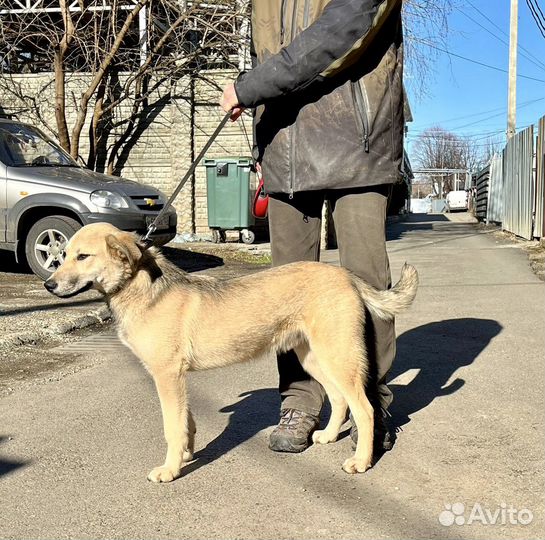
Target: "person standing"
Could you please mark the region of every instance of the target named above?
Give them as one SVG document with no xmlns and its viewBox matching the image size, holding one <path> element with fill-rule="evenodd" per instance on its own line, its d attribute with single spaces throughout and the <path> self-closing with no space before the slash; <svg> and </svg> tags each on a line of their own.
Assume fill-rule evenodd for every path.
<svg viewBox="0 0 545 540">
<path fill-rule="evenodd" d="M 255 108 L 254 125 L 256 160 L 261 166 L 269 196 L 269 223 L 273 266 L 299 261 L 319 259 L 322 211 L 325 199 L 331 204 L 341 264 L 375 287 L 385 290 L 392 285 L 385 240 L 385 228 L 387 201 L 393 184 L 400 180 L 403 151 L 404 110 L 401 0 L 257 0 L 252 3 L 252 44 L 254 67 L 225 87 L 219 104 L 236 120 L 245 108 Z M 303 370 L 294 352 L 290 351 L 278 357 L 279 389 L 282 401 L 279 424 L 270 434 L 269 447 L 274 451 L 299 452 L 308 447 L 311 433 L 316 429 L 325 396 L 324 389 Z M 376 449 L 389 450 L 395 435 L 387 424 L 387 411 L 393 397 L 385 379 L 395 357 L 395 323 L 382 321 L 367 314 L 366 335 L 373 363 L 376 367 L 375 434 Z M 353 427 L 351 434 L 355 441 L 358 434 Z M 331 336 L 331 347 L 335 346 L 335 336 Z"/>
</svg>

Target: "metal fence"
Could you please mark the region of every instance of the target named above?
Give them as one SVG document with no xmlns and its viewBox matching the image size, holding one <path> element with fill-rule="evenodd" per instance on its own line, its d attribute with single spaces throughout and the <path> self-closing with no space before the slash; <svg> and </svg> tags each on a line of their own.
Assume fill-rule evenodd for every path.
<svg viewBox="0 0 545 540">
<path fill-rule="evenodd" d="M 487 220 L 487 207 L 489 183 L 489 167 L 486 166 L 473 176 L 473 184 L 475 188 L 474 213 L 479 220 Z"/>
<path fill-rule="evenodd" d="M 533 228 L 532 224 L 534 196 L 533 157 L 533 148 L 534 136 L 533 125 L 525 130 L 518 133 L 509 140 L 503 152 L 504 187 L 502 228 L 526 239 L 532 239 Z"/>
<path fill-rule="evenodd" d="M 492 157 L 489 168 L 489 178 L 486 217 L 487 222 L 494 222 L 501 223 L 503 218 L 503 153 L 497 153 Z"/>
<path fill-rule="evenodd" d="M 508 141 L 502 153 L 493 156 L 489 165 L 473 175 L 473 186 L 475 190 L 474 200 L 475 216 L 482 221 L 501 223 L 503 229 L 527 239 L 545 238 L 545 116 L 539 120 L 537 140 L 534 135 L 534 126 L 518 133 Z"/>
<path fill-rule="evenodd" d="M 538 133 L 536 147 L 536 176 L 535 209 L 534 228 L 533 233 L 534 237 L 545 238 L 545 152 L 545 116 L 540 119 L 538 127 Z"/>
</svg>

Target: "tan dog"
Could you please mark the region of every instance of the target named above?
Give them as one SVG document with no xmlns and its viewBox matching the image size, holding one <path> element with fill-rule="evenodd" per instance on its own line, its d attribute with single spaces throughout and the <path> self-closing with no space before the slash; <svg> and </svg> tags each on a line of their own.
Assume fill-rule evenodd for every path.
<svg viewBox="0 0 545 540">
<path fill-rule="evenodd" d="M 45 283 L 47 290 L 60 297 L 68 297 L 93 287 L 106 296 L 118 326 L 119 337 L 145 365 L 155 380 L 162 408 L 165 436 L 168 447 L 165 464 L 150 471 L 148 479 L 155 482 L 168 482 L 180 476 L 183 463 L 193 458 L 195 426 L 188 404 L 185 375 L 189 371 L 219 367 L 260 357 L 270 351 L 283 351 L 294 348 L 305 370 L 324 386 L 331 404 L 331 417 L 325 429 L 315 431 L 312 438 L 315 443 L 328 443 L 336 440 L 349 408 L 358 429 L 359 436 L 355 455 L 344 462 L 343 469 L 349 473 L 363 472 L 371 465 L 373 442 L 373 409 L 364 391 L 368 369 L 364 338 L 365 308 L 383 319 L 390 319 L 411 304 L 416 293 L 418 280 L 415 268 L 405 264 L 399 282 L 392 290 L 378 291 L 344 269 L 320 263 L 308 262 L 295 263 L 271 269 L 252 275 L 227 281 L 189 275 L 168 262 L 155 248 L 144 250 L 135 234 L 123 232 L 108 224 L 92 224 L 84 227 L 73 236 L 66 248 L 65 262 Z"/>
</svg>

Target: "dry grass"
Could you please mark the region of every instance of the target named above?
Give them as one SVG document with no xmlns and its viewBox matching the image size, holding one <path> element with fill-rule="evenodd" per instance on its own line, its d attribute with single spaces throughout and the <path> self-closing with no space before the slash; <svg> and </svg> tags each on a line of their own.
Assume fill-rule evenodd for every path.
<svg viewBox="0 0 545 540">
<path fill-rule="evenodd" d="M 225 261 L 236 262 L 257 265 L 271 265 L 271 258 L 269 250 L 259 248 L 259 245 L 252 247 L 241 246 L 240 244 L 231 244 L 193 243 L 191 244 L 176 245 L 175 247 L 180 247 L 185 250 L 219 257 Z"/>
<path fill-rule="evenodd" d="M 542 239 L 541 241 L 535 240 L 531 241 L 523 239 L 513 234 L 506 231 L 499 231 L 494 232 L 494 236 L 501 241 L 514 243 L 520 246 L 527 254 L 530 267 L 536 276 L 543 281 L 545 281 L 545 241 Z"/>
</svg>

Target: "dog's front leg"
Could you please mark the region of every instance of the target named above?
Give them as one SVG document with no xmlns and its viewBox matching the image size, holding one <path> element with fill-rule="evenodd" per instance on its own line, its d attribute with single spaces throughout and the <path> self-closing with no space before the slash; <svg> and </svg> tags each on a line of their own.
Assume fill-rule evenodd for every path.
<svg viewBox="0 0 545 540">
<path fill-rule="evenodd" d="M 165 462 L 162 466 L 154 468 L 148 475 L 148 480 L 155 482 L 170 482 L 180 476 L 183 462 L 192 459 L 194 444 L 195 424 L 188 406 L 186 383 L 186 371 L 182 369 L 176 370 L 169 370 L 152 372 L 160 400 L 163 418 L 164 433 L 167 444 L 167 453 Z"/>
</svg>

